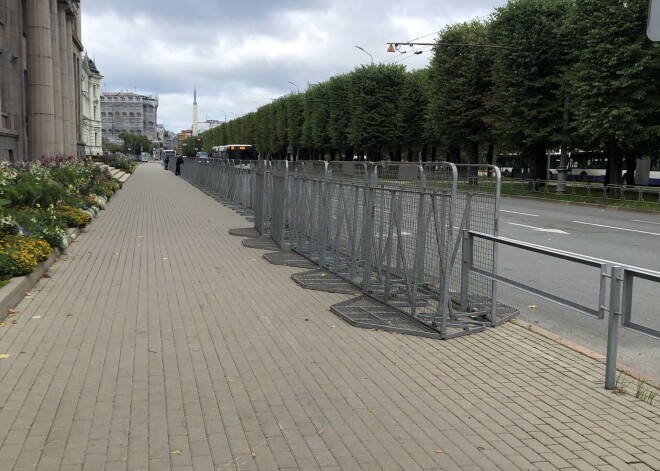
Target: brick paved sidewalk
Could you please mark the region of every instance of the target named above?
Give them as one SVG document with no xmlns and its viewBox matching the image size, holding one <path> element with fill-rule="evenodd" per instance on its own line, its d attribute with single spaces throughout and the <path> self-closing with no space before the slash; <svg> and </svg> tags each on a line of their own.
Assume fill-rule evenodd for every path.
<svg viewBox="0 0 660 471">
<path fill-rule="evenodd" d="M 616 395 L 601 388 L 605 369 L 599 363 L 512 323 L 453 341 L 441 341 L 354 328 L 328 311 L 329 306 L 348 296 L 304 290 L 288 279 L 298 269 L 268 264 L 260 251 L 241 247 L 241 238 L 228 235 L 228 229 L 250 225 L 240 216 L 155 164 L 143 164 L 91 227 L 72 246 L 68 257 L 58 263 L 19 306 L 15 323 L 0 328 L 0 353 L 11 355 L 0 362 L 0 470 L 276 470 L 515 470 L 519 469 L 660 470 L 660 409 L 625 395 Z"/>
</svg>

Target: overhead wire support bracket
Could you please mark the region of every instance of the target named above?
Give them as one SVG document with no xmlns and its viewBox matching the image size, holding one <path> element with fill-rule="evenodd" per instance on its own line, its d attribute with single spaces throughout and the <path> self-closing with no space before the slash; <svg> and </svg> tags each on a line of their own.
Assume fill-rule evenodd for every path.
<svg viewBox="0 0 660 471">
<path fill-rule="evenodd" d="M 489 44 L 469 43 L 454 43 L 440 42 L 428 43 L 406 42 L 400 43 L 392 42 L 388 43 L 388 47 L 387 52 L 400 52 L 400 47 L 403 46 L 451 46 L 460 47 L 464 46 L 471 47 L 479 47 L 500 49 L 515 50 L 519 50 L 520 48 L 505 46 Z"/>
</svg>

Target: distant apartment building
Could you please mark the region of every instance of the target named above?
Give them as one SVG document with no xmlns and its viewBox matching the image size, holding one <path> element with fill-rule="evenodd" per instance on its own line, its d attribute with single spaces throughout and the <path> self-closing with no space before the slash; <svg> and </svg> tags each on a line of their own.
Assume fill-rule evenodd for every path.
<svg viewBox="0 0 660 471">
<path fill-rule="evenodd" d="M 47 155 L 83 155 L 85 147 L 82 138 L 81 71 L 83 64 L 80 19 L 80 0 L 1 0 L 0 5 L 0 157 L 12 161 L 28 160 Z"/>
<path fill-rule="evenodd" d="M 157 117 L 158 95 L 142 95 L 130 92 L 119 91 L 121 92 L 105 92 L 101 94 L 101 111 L 102 133 L 103 138 L 113 143 L 120 143 L 119 133 L 125 132 L 145 135 L 153 143 L 158 143 L 157 132 Z"/>
<path fill-rule="evenodd" d="M 100 81 L 102 77 L 97 68 L 93 60 L 89 58 L 85 55 L 82 65 L 81 90 L 82 96 L 82 139 L 85 144 L 85 155 L 92 155 L 94 156 L 103 154 L 102 145 L 102 131 L 100 101 Z"/>
<path fill-rule="evenodd" d="M 177 149 L 177 135 L 174 131 L 164 131 L 163 146 L 164 149 L 168 149 L 175 150 Z"/>
<path fill-rule="evenodd" d="M 187 139 L 193 135 L 193 131 L 191 130 L 183 130 L 177 134 L 177 141 L 176 150 L 177 154 L 182 155 L 184 154 L 185 148 L 185 143 L 186 139 Z"/>
</svg>

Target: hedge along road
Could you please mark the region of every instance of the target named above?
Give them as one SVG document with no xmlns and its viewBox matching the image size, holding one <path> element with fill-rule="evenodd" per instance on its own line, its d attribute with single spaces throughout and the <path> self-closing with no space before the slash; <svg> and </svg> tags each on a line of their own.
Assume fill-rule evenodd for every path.
<svg viewBox="0 0 660 471">
<path fill-rule="evenodd" d="M 499 228 L 501 236 L 637 267 L 660 271 L 660 258 L 656 255 L 660 241 L 660 215 L 596 206 L 559 203 L 532 199 L 502 197 Z M 498 271 L 502 275 L 594 308 L 598 306 L 599 270 L 500 245 Z M 606 352 L 607 321 L 595 319 L 513 288 L 499 284 L 499 301 L 518 307 L 521 312 L 521 319 L 550 331 L 566 339 L 602 354 Z M 660 340 L 626 329 L 620 329 L 618 362 L 660 381 Z M 633 321 L 660 330 L 660 285 L 636 279 L 633 303 Z"/>
</svg>

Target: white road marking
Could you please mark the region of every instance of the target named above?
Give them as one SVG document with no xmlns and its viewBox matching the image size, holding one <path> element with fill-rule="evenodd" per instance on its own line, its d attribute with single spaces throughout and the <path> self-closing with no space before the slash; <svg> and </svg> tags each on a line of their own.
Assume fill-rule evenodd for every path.
<svg viewBox="0 0 660 471">
<path fill-rule="evenodd" d="M 598 224 L 578 221 L 571 221 L 574 223 L 593 226 L 612 229 L 618 230 L 638 233 L 657 236 L 660 236 L 660 234 L 658 233 L 651 232 L 631 229 L 605 225 Z"/>
<path fill-rule="evenodd" d="M 539 215 L 532 214 L 520 212 L 505 210 L 500 210 L 500 212 L 510 213 L 534 217 L 539 217 Z"/>
<path fill-rule="evenodd" d="M 660 225 L 660 223 L 659 222 L 655 222 L 640 220 L 633 220 L 633 222 L 647 223 L 648 224 Z"/>
<path fill-rule="evenodd" d="M 561 234 L 569 234 L 568 232 L 558 229 L 551 229 L 543 228 L 532 226 L 515 223 L 510 222 L 507 224 L 523 227 L 532 229 L 536 231 L 543 232 L 547 232 Z"/>
</svg>

